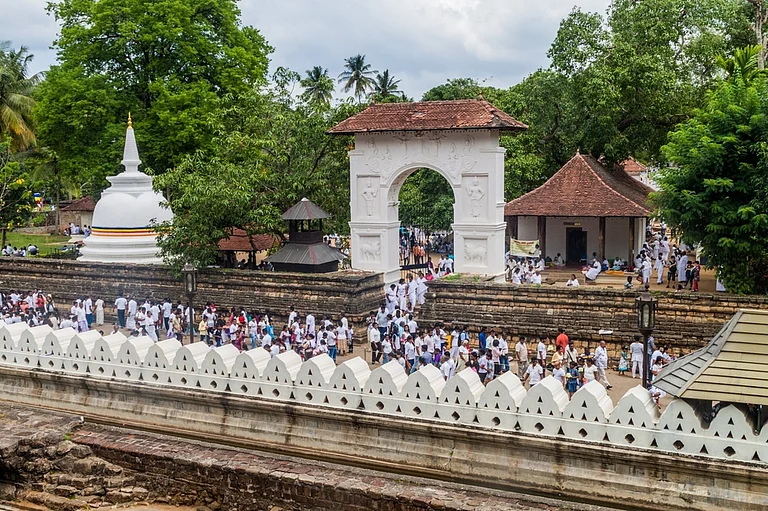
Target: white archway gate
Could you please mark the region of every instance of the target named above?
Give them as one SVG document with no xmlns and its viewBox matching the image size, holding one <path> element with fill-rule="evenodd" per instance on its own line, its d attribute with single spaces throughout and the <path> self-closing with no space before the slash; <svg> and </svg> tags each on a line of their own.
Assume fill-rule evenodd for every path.
<svg viewBox="0 0 768 511">
<path fill-rule="evenodd" d="M 504 220 L 504 149 L 498 145 L 501 130 L 518 131 L 527 127 L 480 99 L 416 103 L 377 104 L 337 125 L 329 134 L 355 134 L 355 148 L 349 152 L 351 177 L 350 184 L 352 268 L 362 270 L 383 272 L 386 283 L 397 281 L 400 275 L 399 252 L 399 191 L 406 178 L 418 168 L 427 168 L 437 171 L 450 183 L 454 193 L 454 268 L 457 273 L 500 276 L 504 270 L 505 225 Z"/>
</svg>

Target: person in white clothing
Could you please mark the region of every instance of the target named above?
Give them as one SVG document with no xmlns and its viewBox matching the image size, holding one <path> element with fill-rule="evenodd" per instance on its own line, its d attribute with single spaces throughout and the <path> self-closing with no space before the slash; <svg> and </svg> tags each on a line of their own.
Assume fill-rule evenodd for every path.
<svg viewBox="0 0 768 511">
<path fill-rule="evenodd" d="M 604 382 L 606 389 L 610 390 L 612 387 L 607 378 L 608 357 L 607 353 L 606 342 L 601 340 L 600 346 L 597 347 L 594 354 L 595 364 L 597 368 L 597 379 L 601 380 Z"/>
<path fill-rule="evenodd" d="M 643 343 L 640 341 L 641 337 L 635 334 L 634 341 L 630 346 L 630 358 L 632 366 L 631 369 L 632 379 L 636 378 L 636 375 L 642 377 L 643 365 Z"/>
<path fill-rule="evenodd" d="M 539 364 L 537 358 L 532 358 L 531 363 L 526 370 L 523 380 L 523 385 L 527 380 L 529 383 L 529 388 L 533 387 L 541 381 L 544 377 L 544 371 L 543 367 Z"/>
<path fill-rule="evenodd" d="M 576 274 L 572 274 L 570 278 L 566 283 L 567 288 L 568 287 L 579 287 L 579 282 L 575 275 Z"/>
</svg>

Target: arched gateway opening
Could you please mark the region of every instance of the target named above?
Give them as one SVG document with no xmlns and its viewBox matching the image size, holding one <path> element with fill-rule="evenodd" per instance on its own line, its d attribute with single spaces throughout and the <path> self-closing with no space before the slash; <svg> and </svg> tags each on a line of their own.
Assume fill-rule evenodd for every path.
<svg viewBox="0 0 768 511">
<path fill-rule="evenodd" d="M 383 272 L 385 282 L 395 282 L 400 276 L 399 234 L 400 230 L 398 194 L 406 178 L 416 170 L 422 168 L 432 169 L 444 177 L 453 189 L 455 198 L 453 230 L 455 271 L 461 273 L 502 276 L 504 268 L 504 149 L 498 146 L 500 131 L 520 131 L 528 127 L 483 100 L 458 100 L 414 103 L 374 104 L 331 129 L 330 134 L 355 135 L 355 147 L 350 152 L 350 186 L 352 267 L 356 269 Z"/>
<path fill-rule="evenodd" d="M 415 277 L 418 270 L 427 273 L 428 261 L 432 259 L 437 270 L 439 256 L 450 256 L 453 252 L 453 237 L 452 228 L 455 204 L 455 192 L 447 179 L 438 172 L 428 168 L 420 168 L 403 174 L 394 184 L 390 190 L 391 201 L 397 202 L 400 223 L 399 246 L 401 277 L 406 278 L 409 274 Z"/>
</svg>

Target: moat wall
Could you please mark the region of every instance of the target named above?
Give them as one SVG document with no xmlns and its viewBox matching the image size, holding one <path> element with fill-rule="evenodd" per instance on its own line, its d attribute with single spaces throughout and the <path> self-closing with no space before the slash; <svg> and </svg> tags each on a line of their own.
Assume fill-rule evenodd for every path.
<svg viewBox="0 0 768 511">
<path fill-rule="evenodd" d="M 590 343 L 593 349 L 602 338 L 611 346 L 611 356 L 615 357 L 623 344 L 629 344 L 637 332 L 637 313 L 635 307 L 638 290 L 613 290 L 583 286 L 578 288 L 519 286 L 479 281 L 465 278 L 456 281 L 441 279 L 430 283 L 426 304 L 420 312 L 421 324 L 454 320 L 475 330 L 483 326 L 517 336 L 555 336 L 560 325 L 580 346 Z M 768 309 L 768 298 L 763 296 L 740 296 L 728 294 L 715 295 L 692 293 L 654 292 L 654 296 L 658 299 L 655 336 L 658 345 L 666 345 L 676 354 L 689 352 L 706 344 L 738 309 Z M 612 334 L 602 336 L 598 334 L 599 329 L 613 330 Z"/>
<path fill-rule="evenodd" d="M 561 325 L 581 349 L 588 344 L 593 348 L 602 339 L 608 341 L 614 361 L 622 344 L 629 344 L 636 333 L 635 300 L 639 292 L 588 287 L 572 289 L 549 286 L 516 286 L 464 278 L 457 280 L 441 279 L 430 283 L 426 304 L 418 312 L 420 326 L 426 326 L 438 321 L 467 324 L 474 333 L 483 326 L 519 336 L 554 335 Z M 197 303 L 214 302 L 220 307 L 243 307 L 262 312 L 269 310 L 279 322 L 284 321 L 291 304 L 303 314 L 311 311 L 318 319 L 324 314 L 337 319 L 343 311 L 357 327 L 356 339 L 364 342 L 364 331 L 360 328 L 369 312 L 376 309 L 383 299 L 383 281 L 381 275 L 361 272 L 339 272 L 327 274 L 304 274 L 216 269 L 206 269 L 200 273 Z M 166 297 L 186 303 L 181 282 L 167 268 L 161 267 L 4 257 L 0 259 L 0 289 L 40 289 L 52 294 L 61 306 L 67 307 L 72 300 L 85 295 L 100 296 L 110 305 L 120 291 L 142 298 L 148 296 L 161 300 Z M 664 292 L 655 292 L 658 302 L 655 337 L 660 345 L 668 345 L 675 354 L 686 353 L 705 344 L 739 308 L 768 310 L 768 297 Z M 611 335 L 599 336 L 599 329 L 613 330 Z"/>
<path fill-rule="evenodd" d="M 552 496 L 565 495 L 586 502 L 637 509 L 662 508 L 672 511 L 694 510 L 711 511 L 723 509 L 762 510 L 768 506 L 768 475 L 762 464 L 609 446 L 594 442 L 546 437 L 529 433 L 495 431 L 469 425 L 450 425 L 422 419 L 411 419 L 284 402 L 113 381 L 103 381 L 67 375 L 3 368 L 0 380 L 4 400 L 85 416 L 86 421 L 93 420 L 144 428 L 151 431 L 254 448 L 273 453 L 294 455 L 388 472 L 398 472 L 421 477 L 511 491 L 528 491 Z"/>
<path fill-rule="evenodd" d="M 279 321 L 286 320 L 290 305 L 294 305 L 302 315 L 311 312 L 319 319 L 324 314 L 337 319 L 343 312 L 355 323 L 360 324 L 380 303 L 383 297 L 383 281 L 381 275 L 361 272 L 345 271 L 326 274 L 308 274 L 220 269 L 206 269 L 199 272 L 196 310 L 200 311 L 205 302 L 214 302 L 219 308 L 242 307 L 262 313 L 268 310 Z M 2 257 L 0 261 L 0 289 L 42 290 L 53 295 L 59 306 L 68 309 L 73 300 L 87 295 L 104 299 L 110 312 L 113 302 L 120 292 L 142 299 L 148 296 L 155 300 L 171 299 L 187 302 L 182 283 L 167 267 L 126 264 L 82 263 L 75 261 Z"/>
</svg>

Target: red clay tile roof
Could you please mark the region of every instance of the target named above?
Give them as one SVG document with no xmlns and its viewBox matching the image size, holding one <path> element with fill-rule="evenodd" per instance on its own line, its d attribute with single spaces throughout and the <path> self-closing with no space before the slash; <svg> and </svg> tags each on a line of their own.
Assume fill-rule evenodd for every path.
<svg viewBox="0 0 768 511">
<path fill-rule="evenodd" d="M 76 211 L 84 211 L 93 212 L 95 208 L 95 204 L 91 196 L 86 196 L 73 202 L 67 206 L 62 208 L 61 211 L 73 212 Z"/>
<path fill-rule="evenodd" d="M 256 251 L 261 251 L 270 249 L 275 244 L 276 239 L 273 235 L 267 234 L 255 234 L 250 237 L 253 242 L 253 247 L 245 231 L 241 229 L 235 228 L 232 234 L 227 238 L 220 240 L 218 244 L 218 250 L 223 251 L 227 251 L 248 252 L 253 251 L 255 245 Z"/>
<path fill-rule="evenodd" d="M 631 176 L 638 175 L 647 171 L 647 167 L 633 158 L 631 157 L 618 164 L 623 168 L 625 172 Z"/>
<path fill-rule="evenodd" d="M 648 217 L 652 212 L 647 203 L 648 195 L 652 189 L 634 179 L 621 169 L 609 170 L 592 157 L 587 155 L 577 154 L 544 184 L 531 192 L 509 202 L 505 206 L 505 216 L 611 217 Z"/>
<path fill-rule="evenodd" d="M 528 127 L 484 100 L 453 100 L 451 101 L 435 101 L 408 103 L 374 103 L 363 111 L 343 121 L 328 131 L 329 134 L 342 135 L 372 132 L 419 131 L 465 129 L 496 129 L 504 131 L 521 131 Z"/>
</svg>

